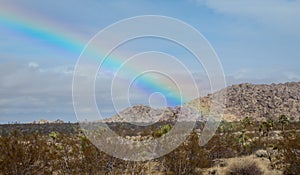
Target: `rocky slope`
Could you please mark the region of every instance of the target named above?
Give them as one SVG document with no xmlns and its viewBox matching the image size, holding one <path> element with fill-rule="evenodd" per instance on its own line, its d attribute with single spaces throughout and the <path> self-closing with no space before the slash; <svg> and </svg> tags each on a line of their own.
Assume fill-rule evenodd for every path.
<svg viewBox="0 0 300 175">
<path fill-rule="evenodd" d="M 104 119 L 105 122 L 124 122 L 142 125 L 143 125 L 144 122 L 147 126 L 150 123 L 154 123 L 163 121 L 164 122 L 172 122 L 178 120 L 178 121 L 182 121 L 194 119 L 200 121 L 204 120 L 204 119 L 201 114 L 192 108 L 186 107 L 176 107 L 174 108 L 168 107 L 164 109 L 154 109 L 148 106 L 143 105 L 140 105 L 136 106 L 130 107 L 107 119 Z"/>
<path fill-rule="evenodd" d="M 295 119 L 299 120 L 300 112 L 300 82 L 289 82 L 291 83 L 264 85 L 258 85 L 246 83 L 242 84 L 234 85 L 213 94 L 210 94 L 204 97 L 198 98 L 188 103 L 194 108 L 180 107 L 161 109 L 151 109 L 150 107 L 141 105 L 128 108 L 116 115 L 106 120 L 108 122 L 121 122 L 138 123 L 142 122 L 149 123 L 149 122 L 153 123 L 159 121 L 174 121 L 181 115 L 185 116 L 186 120 L 195 119 L 195 118 L 199 121 L 205 120 L 207 113 L 209 115 L 212 98 L 217 94 L 226 94 L 226 101 L 223 118 L 225 120 L 231 121 L 240 120 L 247 116 L 251 117 L 257 120 L 262 120 L 269 117 L 276 119 L 280 115 L 284 114 Z M 194 110 L 196 108 L 198 112 Z"/>
<path fill-rule="evenodd" d="M 261 120 L 268 117 L 276 119 L 283 114 L 295 119 L 299 120 L 300 112 L 300 82 L 292 82 L 288 83 L 281 84 L 261 85 L 256 85 L 247 83 L 243 84 L 235 85 L 229 87 L 225 89 L 226 93 L 226 106 L 223 119 L 232 121 L 233 120 L 239 120 L 247 116 L 251 117 L 258 120 Z M 212 95 L 208 95 L 208 96 L 194 100 L 193 103 L 198 103 L 199 108 L 209 108 Z"/>
</svg>

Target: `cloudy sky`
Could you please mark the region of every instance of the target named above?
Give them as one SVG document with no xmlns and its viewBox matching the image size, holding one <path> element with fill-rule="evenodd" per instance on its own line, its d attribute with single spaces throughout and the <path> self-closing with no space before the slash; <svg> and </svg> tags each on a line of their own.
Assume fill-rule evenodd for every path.
<svg viewBox="0 0 300 175">
<path fill-rule="evenodd" d="M 42 119 L 54 120 L 58 118 L 68 121 L 76 121 L 72 103 L 72 87 L 73 71 L 79 56 L 86 43 L 98 32 L 108 26 L 122 19 L 140 15 L 161 15 L 176 18 L 189 24 L 201 32 L 214 48 L 220 59 L 226 77 L 227 85 L 245 82 L 258 83 L 276 83 L 292 81 L 300 81 L 300 9 L 300 0 L 232 0 L 228 1 L 208 0 L 191 0 L 147 1 L 143 0 L 119 1 L 114 0 L 110 1 L 94 0 L 76 2 L 68 0 L 58 2 L 46 0 L 42 1 L 32 0 L 0 0 L 0 123 L 15 122 L 13 121 L 27 122 Z M 119 48 L 115 55 L 119 57 L 152 50 L 166 53 L 175 56 L 191 70 L 197 84 L 201 88 L 204 95 L 210 87 L 203 67 L 194 64 L 190 55 L 176 45 L 161 40 L 145 39 L 129 43 Z M 106 100 L 110 95 L 105 91 L 109 88 L 103 79 L 96 84 L 97 101 L 99 109 L 108 115 L 114 113 L 109 110 L 110 102 Z M 136 100 L 132 104 L 144 103 L 145 94 L 132 90 L 132 94 Z M 177 77 L 182 76 L 179 70 Z M 162 61 L 161 65 L 169 64 Z M 154 30 L 160 26 L 153 26 Z M 117 90 L 116 94 L 122 94 Z M 190 85 L 186 82 L 185 87 Z"/>
</svg>

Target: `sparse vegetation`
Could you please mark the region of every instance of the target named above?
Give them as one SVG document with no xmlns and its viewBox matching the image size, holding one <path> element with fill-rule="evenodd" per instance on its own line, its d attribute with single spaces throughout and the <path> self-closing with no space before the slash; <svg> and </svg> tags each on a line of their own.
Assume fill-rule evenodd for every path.
<svg viewBox="0 0 300 175">
<path fill-rule="evenodd" d="M 172 128 L 172 125 L 170 124 L 166 124 L 168 125 L 164 125 L 159 128 L 159 129 L 154 131 L 153 133 L 153 137 L 160 137 L 165 134 L 169 132 Z"/>
<path fill-rule="evenodd" d="M 239 159 L 234 159 L 234 161 L 230 162 L 230 163 L 226 170 L 225 169 L 225 174 L 228 175 L 262 175 L 264 172 L 261 167 L 259 167 L 258 163 L 252 159 L 248 158 L 243 158 Z"/>
<path fill-rule="evenodd" d="M 281 130 L 284 131 L 284 127 L 289 121 L 288 117 L 285 115 L 280 115 L 278 123 L 279 122 L 281 125 Z"/>
<path fill-rule="evenodd" d="M 246 127 L 238 123 L 222 122 L 215 136 L 203 147 L 198 146 L 199 140 L 198 133 L 194 131 L 183 144 L 173 151 L 163 157 L 154 160 L 143 162 L 134 162 L 121 160 L 110 156 L 98 150 L 80 131 L 69 133 L 64 133 L 56 131 L 50 132 L 44 132 L 36 131 L 30 134 L 14 131 L 0 137 L 0 174 L 89 174 L 156 174 L 160 173 L 171 174 L 201 174 L 208 168 L 214 167 L 217 160 L 240 157 L 242 156 L 255 155 L 264 159 L 270 164 L 267 168 L 284 172 L 284 174 L 299 174 L 300 170 L 299 166 L 300 162 L 300 137 L 299 135 L 300 123 L 294 122 L 287 122 L 283 133 L 280 127 L 271 129 L 272 125 L 265 121 L 261 122 L 254 122 L 253 126 Z M 228 171 L 231 174 L 245 174 L 249 173 L 260 174 L 264 171 L 256 164 L 249 161 L 244 162 L 243 165 L 239 164 L 241 160 L 234 164 L 228 163 L 221 165 L 224 166 L 223 174 Z M 143 137 L 160 137 L 172 130 L 172 125 L 164 123 L 155 127 L 140 128 L 137 130 L 128 128 L 128 133 L 137 132 L 141 133 L 142 128 L 147 130 L 142 137 L 129 136 L 141 139 Z M 106 132 L 102 127 L 98 127 L 97 132 Z M 115 124 L 117 129 L 119 124 Z M 258 132 L 263 127 L 262 132 Z M 203 126 L 200 123 L 198 127 Z M 126 136 L 126 132 L 122 131 Z"/>
</svg>

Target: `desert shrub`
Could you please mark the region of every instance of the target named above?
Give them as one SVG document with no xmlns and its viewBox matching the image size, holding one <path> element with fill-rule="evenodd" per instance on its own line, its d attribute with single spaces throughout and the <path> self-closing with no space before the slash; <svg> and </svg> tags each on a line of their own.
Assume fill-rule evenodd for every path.
<svg viewBox="0 0 300 175">
<path fill-rule="evenodd" d="M 54 140 L 56 140 L 60 135 L 60 133 L 55 131 L 53 131 L 48 135 Z"/>
<path fill-rule="evenodd" d="M 226 172 L 224 173 L 227 175 L 261 175 L 264 173 L 261 167 L 258 166 L 257 162 L 256 162 L 252 159 L 239 159 L 237 158 L 232 161 L 227 168 Z"/>
<path fill-rule="evenodd" d="M 207 157 L 204 153 L 203 149 L 199 146 L 199 139 L 197 133 L 193 132 L 188 138 L 186 142 L 170 153 L 164 156 L 163 162 L 164 170 L 166 173 L 181 174 L 201 174 L 201 172 L 196 171 L 202 166 L 206 166 L 210 164 L 206 161 L 205 157 Z"/>
<path fill-rule="evenodd" d="M 213 164 L 213 160 L 218 159 L 225 158 L 229 158 L 236 157 L 239 150 L 239 145 L 235 135 L 227 133 L 228 134 L 220 135 L 214 135 L 212 138 L 204 147 L 208 152 L 208 158 L 207 158 L 211 163 L 211 167 Z"/>
<path fill-rule="evenodd" d="M 40 173 L 45 174 L 49 174 L 50 160 L 58 158 L 54 155 L 50 155 L 49 153 L 51 149 L 47 144 L 46 140 L 36 134 L 29 136 L 22 135 L 14 131 L 10 136 L 4 137 L 0 137 L 0 173 L 7 174 L 35 174 Z"/>
<path fill-rule="evenodd" d="M 83 133 L 78 131 L 67 134 L 59 131 L 47 132 L 36 132 L 29 134 L 14 132 L 0 136 L 0 174 L 146 174 L 162 172 L 170 174 L 201 174 L 200 169 L 212 167 L 216 159 L 233 158 L 235 163 L 226 160 L 227 166 L 221 168 L 229 174 L 260 174 L 264 171 L 268 171 L 265 166 L 255 163 L 255 159 L 245 161 L 234 157 L 256 153 L 258 157 L 266 157 L 265 152 L 261 153 L 256 151 L 262 149 L 266 150 L 269 144 L 274 149 L 278 147 L 274 152 L 279 157 L 273 158 L 271 163 L 273 168 L 284 171 L 284 174 L 300 174 L 300 136 L 296 129 L 293 133 L 290 128 L 296 128 L 300 128 L 300 123 L 287 123 L 285 131 L 281 136 L 285 139 L 279 140 L 273 139 L 259 133 L 259 124 L 253 126 L 253 133 L 245 133 L 249 137 L 246 148 L 241 145 L 240 133 L 236 133 L 238 125 L 236 122 L 233 128 L 230 123 L 223 123 L 222 127 L 205 146 L 200 147 L 198 135 L 195 131 L 188 137 L 186 141 L 171 153 L 160 158 L 149 162 L 133 162 L 121 160 L 108 155 L 95 147 Z M 173 128 L 168 122 L 146 128 L 135 128 L 131 126 L 123 129 L 129 129 L 124 134 L 135 135 L 138 133 L 142 133 L 146 136 L 152 135 L 156 137 L 160 137 L 167 133 Z M 103 128 L 99 127 L 92 136 L 96 137 L 103 132 Z M 119 125 L 114 126 L 118 129 Z"/>
<path fill-rule="evenodd" d="M 38 133 L 27 135 L 23 135 L 14 131 L 8 136 L 0 136 L 0 174 L 80 174 L 141 174 L 142 169 L 144 173 L 146 168 L 144 164 L 145 163 L 124 161 L 111 156 L 101 151 L 95 146 L 83 135 L 71 135 L 60 133 L 59 135 L 55 132 L 48 134 L 42 134 Z"/>
<path fill-rule="evenodd" d="M 279 159 L 283 159 L 284 164 L 286 165 L 284 168 L 284 174 L 291 175 L 296 175 L 300 174 L 300 134 L 295 131 L 293 132 L 287 133 L 283 133 L 284 140 L 282 140 L 279 149 L 281 154 L 278 154 L 277 158 Z"/>
<path fill-rule="evenodd" d="M 153 136 L 153 137 L 157 137 L 155 138 L 160 137 L 163 135 L 167 133 L 172 129 L 172 125 L 169 124 L 161 126 L 158 130 L 154 131 Z"/>
</svg>

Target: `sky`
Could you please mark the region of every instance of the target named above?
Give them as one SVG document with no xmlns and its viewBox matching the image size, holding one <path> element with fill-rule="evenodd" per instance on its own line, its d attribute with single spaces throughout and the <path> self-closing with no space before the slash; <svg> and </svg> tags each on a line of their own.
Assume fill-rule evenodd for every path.
<svg viewBox="0 0 300 175">
<path fill-rule="evenodd" d="M 0 0 L 0 123 L 17 122 L 30 122 L 34 120 L 45 119 L 52 120 L 61 119 L 65 121 L 76 121 L 72 99 L 72 85 L 74 69 L 80 55 L 86 44 L 93 36 L 106 27 L 126 18 L 142 15 L 161 15 L 178 19 L 194 27 L 206 38 L 215 50 L 220 60 L 226 79 L 227 85 L 247 82 L 259 84 L 264 83 L 281 83 L 293 81 L 300 81 L 300 19 L 300 0 L 232 0 L 228 1 L 206 0 L 168 0 L 164 1 L 152 0 L 114 0 L 110 1 L 92 0 L 75 2 L 70 0 L 59 1 L 15 0 Z M 134 54 L 153 50 L 175 56 L 190 70 L 197 85 L 201 90 L 200 96 L 209 93 L 209 81 L 206 75 L 203 66 L 194 64 L 192 55 L 177 45 L 166 41 L 152 38 L 144 38 L 120 46 L 112 55 L 117 58 L 124 58 Z M 111 94 L 106 90 L 110 89 L 109 81 L 100 76 L 96 81 L 96 98 L 99 109 L 106 117 L 113 114 L 111 110 Z M 133 88 L 129 94 L 132 98 L 131 105 L 148 103 L 148 94 L 138 88 Z M 181 71 L 174 72 L 174 68 L 171 64 L 165 70 L 173 73 L 187 89 L 190 85 Z M 121 87 L 114 89 L 117 102 L 123 103 L 123 92 Z M 158 106 L 161 102 L 160 95 L 156 95 L 152 102 L 158 101 Z M 149 65 L 154 59 L 148 56 L 145 65 Z M 162 56 L 160 65 L 168 65 Z M 161 26 L 153 26 L 154 30 Z M 133 64 L 138 67 L 141 63 Z M 175 29 L 170 27 L 170 31 Z"/>
</svg>

